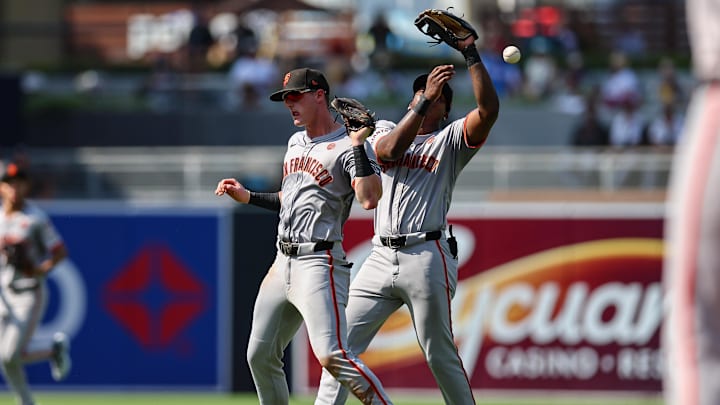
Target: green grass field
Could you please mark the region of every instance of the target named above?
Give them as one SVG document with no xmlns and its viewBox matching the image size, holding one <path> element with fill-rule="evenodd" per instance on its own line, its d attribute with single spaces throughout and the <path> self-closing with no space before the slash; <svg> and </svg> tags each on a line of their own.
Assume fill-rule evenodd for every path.
<svg viewBox="0 0 720 405">
<path fill-rule="evenodd" d="M 121 393 L 114 392 L 102 393 L 92 393 L 40 392 L 36 394 L 37 405 L 254 405 L 258 404 L 257 397 L 248 394 L 240 395 L 209 393 Z M 476 397 L 479 405 L 662 405 L 662 401 L 658 399 L 589 398 L 550 397 L 543 399 L 514 399 L 494 398 L 486 400 L 480 397 Z M 407 397 L 395 398 L 395 405 L 443 405 L 442 401 L 436 398 L 430 399 Z M 305 397 L 295 397 L 290 401 L 290 405 L 313 405 L 313 398 Z M 0 393 L 0 404 L 14 404 L 13 399 L 7 392 Z M 346 405 L 356 405 L 361 403 L 353 399 L 348 401 Z"/>
</svg>

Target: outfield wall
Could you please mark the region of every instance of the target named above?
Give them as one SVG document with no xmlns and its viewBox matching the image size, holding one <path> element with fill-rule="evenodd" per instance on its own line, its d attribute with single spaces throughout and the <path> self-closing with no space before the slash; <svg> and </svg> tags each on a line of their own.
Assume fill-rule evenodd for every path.
<svg viewBox="0 0 720 405">
<path fill-rule="evenodd" d="M 230 386 L 231 364 L 226 354 L 230 351 L 230 278 L 232 231 L 230 210 L 223 207 L 166 205 L 140 205 L 128 203 L 89 202 L 55 202 L 42 204 L 66 242 L 70 255 L 49 277 L 50 297 L 47 313 L 37 334 L 40 339 L 48 338 L 56 330 L 63 330 L 72 337 L 73 370 L 62 384 L 53 384 L 46 362 L 28 366 L 28 377 L 32 385 L 56 388 L 113 388 L 226 389 Z"/>
<path fill-rule="evenodd" d="M 661 320 L 660 276 L 662 261 L 662 203 L 543 203 L 499 202 L 478 204 L 454 204 L 449 217 L 460 244 L 458 287 L 453 301 L 453 323 L 460 354 L 474 389 L 500 391 L 610 391 L 656 393 L 660 391 L 659 332 Z M 46 363 L 27 366 L 32 386 L 67 389 L 206 389 L 226 391 L 254 391 L 245 356 L 254 298 L 262 277 L 273 260 L 277 218 L 273 213 L 251 207 L 168 204 L 141 205 L 123 202 L 42 202 L 67 243 L 72 258 L 51 274 L 49 281 L 51 295 L 47 313 L 37 336 L 47 339 L 58 328 L 72 335 L 74 368 L 66 382 L 53 384 Z M 403 309 L 393 316 L 363 357 L 390 389 L 421 390 L 437 388 L 419 350 L 407 312 Z M 313 394 L 321 371 L 309 350 L 304 330 L 300 332 L 285 360 L 294 392 Z M 355 208 L 345 230 L 345 247 L 356 271 L 369 252 L 373 221 L 369 213 Z"/>
<path fill-rule="evenodd" d="M 454 335 L 473 389 L 517 394 L 522 391 L 599 391 L 656 393 L 661 390 L 661 366 L 659 348 L 661 317 L 661 289 L 663 205 L 654 203 L 632 204 L 552 203 L 506 203 L 455 205 L 450 214 L 450 222 L 459 241 L 459 280 L 452 307 Z M 418 346 L 408 311 L 404 307 L 390 317 L 362 357 L 389 389 L 412 390 L 434 389 L 436 385 Z M 295 386 L 305 394 L 315 392 L 320 373 L 304 333 L 295 342 Z M 372 228 L 372 218 L 355 216 L 346 226 L 346 245 L 351 261 L 360 264 L 369 253 Z"/>
</svg>

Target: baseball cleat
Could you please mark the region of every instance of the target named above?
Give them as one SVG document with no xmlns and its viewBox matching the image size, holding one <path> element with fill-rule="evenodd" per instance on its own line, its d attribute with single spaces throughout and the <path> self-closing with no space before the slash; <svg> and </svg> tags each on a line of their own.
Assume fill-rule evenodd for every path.
<svg viewBox="0 0 720 405">
<path fill-rule="evenodd" d="M 59 381 L 63 380 L 68 374 L 71 368 L 71 359 L 69 355 L 70 344 L 69 340 L 65 334 L 61 332 L 56 332 L 53 337 L 52 356 L 50 360 L 51 373 L 54 380 Z"/>
</svg>

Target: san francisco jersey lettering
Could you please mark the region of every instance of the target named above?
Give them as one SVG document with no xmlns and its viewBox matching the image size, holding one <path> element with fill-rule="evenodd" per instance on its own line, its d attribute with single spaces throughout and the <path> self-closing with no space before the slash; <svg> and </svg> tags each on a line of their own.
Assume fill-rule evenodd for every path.
<svg viewBox="0 0 720 405">
<path fill-rule="evenodd" d="M 333 178 L 321 162 L 314 158 L 310 157 L 302 157 L 300 158 L 293 158 L 288 165 L 287 161 L 283 168 L 283 177 L 284 177 L 291 173 L 295 173 L 301 171 L 308 173 L 317 181 L 320 186 L 323 186 L 331 182 Z"/>
<path fill-rule="evenodd" d="M 408 153 L 401 159 L 397 161 L 386 162 L 381 165 L 382 172 L 386 172 L 393 167 L 400 166 L 413 169 L 422 168 L 430 172 L 432 172 L 436 170 L 439 164 L 438 160 L 432 156 L 424 155 L 419 155 Z"/>
<path fill-rule="evenodd" d="M 289 139 L 287 152 L 284 158 L 280 219 L 278 227 L 278 234 L 281 239 L 294 242 L 329 241 L 342 241 L 342 226 L 348 217 L 354 197 L 353 180 L 356 176 L 351 141 L 343 127 L 331 133 L 311 140 L 304 131 L 297 132 Z M 375 153 L 366 141 L 366 150 L 376 173 L 380 173 L 380 168 L 375 161 Z"/>
<path fill-rule="evenodd" d="M 446 216 L 449 209 L 455 184 L 460 172 L 479 149 L 467 146 L 463 133 L 464 117 L 451 123 L 437 132 L 417 136 L 402 158 L 391 162 L 380 161 L 384 194 L 375 211 L 375 234 L 380 235 L 393 235 L 442 230 L 446 228 Z M 372 147 L 396 125 L 391 121 L 379 120 L 376 125 L 376 130 L 369 140 Z"/>
</svg>

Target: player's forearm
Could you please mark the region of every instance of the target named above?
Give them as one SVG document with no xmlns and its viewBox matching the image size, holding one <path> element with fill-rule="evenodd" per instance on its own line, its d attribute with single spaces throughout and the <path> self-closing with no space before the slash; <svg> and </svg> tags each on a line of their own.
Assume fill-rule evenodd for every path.
<svg viewBox="0 0 720 405">
<path fill-rule="evenodd" d="M 247 204 L 253 205 L 273 211 L 279 212 L 281 207 L 280 192 L 268 193 L 263 193 L 248 191 L 248 195 Z"/>
<path fill-rule="evenodd" d="M 51 257 L 41 262 L 38 266 L 35 271 L 36 273 L 45 274 L 49 273 L 52 269 L 56 267 L 59 263 L 67 257 L 67 249 L 63 246 L 58 248 L 52 253 Z"/>
<path fill-rule="evenodd" d="M 499 114 L 500 105 L 498 96 L 489 74 L 481 61 L 479 61 L 468 68 L 471 76 L 473 91 L 477 104 L 477 109 L 468 115 L 467 130 L 468 142 L 472 145 L 478 145 L 484 142 L 487 137 Z"/>
<path fill-rule="evenodd" d="M 422 124 L 425 117 L 413 110 L 409 110 L 399 123 L 385 136 L 380 139 L 377 143 L 375 149 L 378 159 L 384 161 L 394 161 L 400 159 L 405 153 L 414 140 Z"/>
<path fill-rule="evenodd" d="M 372 163 L 369 159 L 364 145 L 353 146 L 352 151 L 354 167 L 354 178 L 353 187 L 355 191 L 356 197 L 364 209 L 371 209 L 375 208 L 382 193 L 382 186 L 379 175 L 375 171 Z"/>
<path fill-rule="evenodd" d="M 478 62 L 469 68 L 472 80 L 474 94 L 480 114 L 484 121 L 490 121 L 494 122 L 499 113 L 500 104 L 498 95 L 493 84 L 490 76 L 482 62 Z"/>
<path fill-rule="evenodd" d="M 363 208 L 367 210 L 374 209 L 382 195 L 382 184 L 379 175 L 373 174 L 372 175 L 363 177 L 356 177 L 354 183 L 354 187 L 357 200 L 358 200 Z"/>
</svg>

